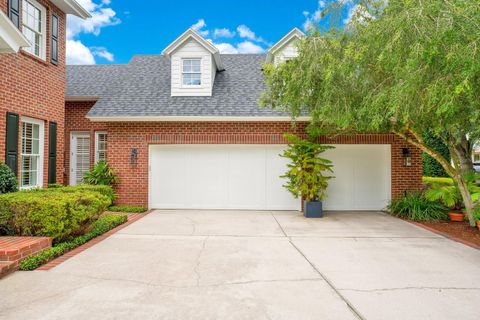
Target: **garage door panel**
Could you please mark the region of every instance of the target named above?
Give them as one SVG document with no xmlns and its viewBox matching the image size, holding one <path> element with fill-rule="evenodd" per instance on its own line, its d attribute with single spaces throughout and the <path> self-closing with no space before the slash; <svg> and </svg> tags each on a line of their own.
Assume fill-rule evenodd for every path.
<svg viewBox="0 0 480 320">
<path fill-rule="evenodd" d="M 272 210 L 298 210 L 301 205 L 301 200 L 293 198 L 292 196 L 283 186 L 286 182 L 286 180 L 279 177 L 285 174 L 287 167 L 288 159 L 280 157 L 280 154 L 284 151 L 284 146 L 268 146 L 266 150 L 266 163 L 267 163 L 265 175 L 266 176 L 265 181 L 269 181 L 271 182 L 268 188 L 266 188 L 266 207 Z"/>
<path fill-rule="evenodd" d="M 186 166 L 186 154 L 184 150 L 179 150 L 176 148 L 166 148 L 162 150 L 161 155 L 157 153 L 151 153 L 150 170 L 150 187 L 156 192 L 151 195 L 151 207 L 158 207 L 163 206 L 174 208 L 179 208 L 185 206 L 185 198 L 187 187 L 187 173 L 184 169 Z"/>
<path fill-rule="evenodd" d="M 354 186 L 351 182 L 353 179 L 354 170 L 352 165 L 351 150 L 341 145 L 337 145 L 335 149 L 327 150 L 324 155 L 325 158 L 331 160 L 333 165 L 333 174 L 330 174 L 334 177 L 329 182 L 329 186 L 327 190 L 327 197 L 324 203 L 324 208 L 327 210 L 348 210 L 355 206 L 354 193 Z"/>
<path fill-rule="evenodd" d="M 187 172 L 186 181 L 188 191 L 186 195 L 184 206 L 190 208 L 221 208 L 225 207 L 227 200 L 226 196 L 223 191 L 227 186 L 227 154 L 219 153 L 215 147 L 191 147 L 186 153 L 187 160 L 185 170 Z"/>
</svg>

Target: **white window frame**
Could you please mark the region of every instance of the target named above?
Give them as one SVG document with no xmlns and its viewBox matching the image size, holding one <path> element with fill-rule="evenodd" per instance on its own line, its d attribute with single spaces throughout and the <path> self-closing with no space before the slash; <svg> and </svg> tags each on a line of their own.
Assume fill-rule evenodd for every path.
<svg viewBox="0 0 480 320">
<path fill-rule="evenodd" d="M 22 163 L 22 157 L 24 156 L 23 149 L 23 124 L 28 123 L 36 125 L 39 125 L 39 148 L 37 168 L 37 185 L 33 186 L 25 186 L 27 187 L 22 186 L 23 181 L 22 177 L 23 169 L 21 165 L 20 166 L 19 182 L 20 188 L 23 190 L 37 188 L 43 188 L 43 177 L 44 177 L 43 173 L 44 165 L 44 147 L 45 141 L 44 128 L 45 124 L 44 121 L 32 118 L 26 117 L 22 117 L 20 125 L 21 132 L 20 139 L 20 163 Z"/>
<path fill-rule="evenodd" d="M 31 44 L 31 46 L 27 48 L 23 48 L 24 51 L 46 61 L 46 52 L 47 30 L 46 26 L 47 14 L 47 10 L 45 7 L 35 0 L 22 0 L 22 33 L 25 27 L 32 31 L 38 33 L 30 29 L 24 22 L 23 18 L 24 14 L 23 9 L 24 9 L 23 2 L 27 2 L 35 7 L 40 10 L 41 18 L 41 26 L 40 39 L 39 56 L 34 53 L 35 48 L 35 44 Z M 33 49 L 33 52 L 29 51 Z"/>
<path fill-rule="evenodd" d="M 104 131 L 96 131 L 95 134 L 95 151 L 94 149 L 95 155 L 94 160 L 96 164 L 100 159 L 99 158 L 99 136 L 103 134 L 107 136 L 106 137 L 107 148 L 105 151 L 105 152 L 108 156 L 108 132 Z M 107 160 L 106 158 L 105 161 Z"/>
<path fill-rule="evenodd" d="M 203 83 L 202 78 L 202 58 L 194 57 L 186 57 L 181 59 L 182 63 L 181 64 L 181 83 L 182 87 L 187 88 L 201 88 Z M 184 72 L 184 65 L 185 61 L 193 61 L 191 60 L 196 60 L 200 62 L 200 71 L 198 72 Z M 187 74 L 199 74 L 200 76 L 200 84 L 196 85 L 192 85 L 184 84 L 184 75 L 186 75 Z"/>
</svg>

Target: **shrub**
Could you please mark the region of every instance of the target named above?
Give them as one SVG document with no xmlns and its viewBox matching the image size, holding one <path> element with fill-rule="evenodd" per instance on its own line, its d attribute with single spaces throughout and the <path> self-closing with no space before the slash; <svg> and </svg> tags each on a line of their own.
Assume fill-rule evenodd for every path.
<svg viewBox="0 0 480 320">
<path fill-rule="evenodd" d="M 143 213 L 147 211 L 148 209 L 144 207 L 140 206 L 131 206 L 123 205 L 121 206 L 112 206 L 108 208 L 109 211 L 116 212 L 139 213 Z"/>
<path fill-rule="evenodd" d="M 58 191 L 66 193 L 79 192 L 97 192 L 103 195 L 108 197 L 110 199 L 111 203 L 113 203 L 116 197 L 113 189 L 111 186 L 101 185 L 78 185 L 76 186 L 70 186 L 62 188 L 61 187 Z"/>
<path fill-rule="evenodd" d="M 101 215 L 107 207 L 111 204 L 111 200 L 106 196 L 98 192 L 86 190 L 67 190 L 61 189 L 25 191 L 3 195 L 0 196 L 0 232 L 3 234 L 25 236 L 48 236 L 53 238 L 54 243 L 80 233 Z"/>
<path fill-rule="evenodd" d="M 119 181 L 115 174 L 112 168 L 111 169 L 107 162 L 103 161 L 100 161 L 95 164 L 94 168 L 85 174 L 84 179 L 84 183 L 91 185 L 106 185 L 110 186 Z"/>
<path fill-rule="evenodd" d="M 64 185 L 56 183 L 51 183 L 53 184 L 48 184 L 48 189 L 54 189 L 63 188 L 64 186 Z"/>
<path fill-rule="evenodd" d="M 8 193 L 15 192 L 18 190 L 18 186 L 17 179 L 15 175 L 11 169 L 5 164 L 4 163 L 0 163 L 0 194 L 4 194 Z"/>
<path fill-rule="evenodd" d="M 423 183 L 428 186 L 430 186 L 434 184 L 438 184 L 453 185 L 454 183 L 453 179 L 452 178 L 444 177 L 434 177 L 424 176 L 422 179 Z"/>
<path fill-rule="evenodd" d="M 415 221 L 433 221 L 444 220 L 448 218 L 447 212 L 447 208 L 437 202 L 432 202 L 426 199 L 422 193 L 416 192 L 412 192 L 403 197 L 392 201 L 388 208 L 391 214 L 398 217 Z"/>
<path fill-rule="evenodd" d="M 126 215 L 106 215 L 102 216 L 96 221 L 92 225 L 89 232 L 83 235 L 66 242 L 60 243 L 35 255 L 28 257 L 20 263 L 20 270 L 26 271 L 33 270 L 59 256 L 84 244 L 94 238 L 99 236 L 120 225 L 126 222 L 128 219 Z"/>
<path fill-rule="evenodd" d="M 433 158 L 426 153 L 422 153 L 423 171 L 424 176 L 439 177 L 448 177 L 448 175 L 438 161 Z M 437 137 L 430 133 L 426 132 L 423 137 L 425 143 L 434 150 L 441 154 L 445 159 L 450 160 L 450 153 L 447 146 Z"/>
</svg>

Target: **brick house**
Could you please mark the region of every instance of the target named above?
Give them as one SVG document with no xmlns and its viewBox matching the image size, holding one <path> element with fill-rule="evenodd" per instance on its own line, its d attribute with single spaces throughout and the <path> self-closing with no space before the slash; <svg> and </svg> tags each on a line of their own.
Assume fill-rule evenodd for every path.
<svg viewBox="0 0 480 320">
<path fill-rule="evenodd" d="M 304 134 L 308 118 L 299 118 L 296 126 L 292 127 L 289 116 L 279 111 L 261 110 L 257 102 L 265 86 L 261 66 L 267 61 L 275 64 L 296 57 L 294 42 L 304 34 L 295 28 L 270 49 L 267 54 L 221 55 L 217 48 L 194 31 L 189 29 L 166 48 L 162 55 L 138 55 L 125 65 L 68 66 L 65 111 L 65 183 L 80 184 L 85 172 L 98 160 L 107 160 L 121 179 L 117 187 L 118 203 L 144 205 L 153 208 L 296 210 L 300 208 L 300 202 L 292 198 L 283 188 L 280 176 L 285 170 L 285 160 L 277 155 L 285 148 L 284 132 Z M 422 170 L 420 151 L 393 134 L 360 134 L 353 136 L 325 137 L 320 141 L 337 146 L 326 154 L 334 162 L 336 178 L 331 181 L 325 207 L 332 210 L 382 210 L 392 198 L 400 196 L 406 191 L 420 189 Z"/>
<path fill-rule="evenodd" d="M 90 17 L 89 13 L 73 0 L 0 0 L 0 154 L 5 155 L 5 163 L 18 175 L 20 188 L 44 187 L 49 183 L 63 183 L 64 159 L 64 146 L 66 55 L 65 49 L 66 37 L 66 15 L 71 14 L 83 18 Z"/>
</svg>

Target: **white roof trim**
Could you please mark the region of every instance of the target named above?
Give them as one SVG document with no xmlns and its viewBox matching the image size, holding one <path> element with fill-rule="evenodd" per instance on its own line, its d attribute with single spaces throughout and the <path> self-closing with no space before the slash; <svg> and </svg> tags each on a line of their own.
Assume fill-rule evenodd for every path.
<svg viewBox="0 0 480 320">
<path fill-rule="evenodd" d="M 4 13 L 1 9 L 0 12 L 0 53 L 17 53 L 21 47 L 28 47 L 31 45 L 26 38 Z"/>
<path fill-rule="evenodd" d="M 306 34 L 296 27 L 295 27 L 280 40 L 275 44 L 268 50 L 267 59 L 267 63 L 269 63 L 273 61 L 273 57 L 277 51 L 287 44 L 289 42 L 294 38 L 302 39 L 305 35 Z"/>
<path fill-rule="evenodd" d="M 113 117 L 91 116 L 86 115 L 88 119 L 94 122 L 285 122 L 292 121 L 292 117 L 284 116 L 271 117 L 265 116 L 248 116 L 244 117 L 228 116 L 123 116 Z M 310 117 L 297 117 L 295 121 L 310 121 Z"/>
<path fill-rule="evenodd" d="M 219 50 L 210 42 L 206 40 L 199 34 L 191 28 L 189 28 L 180 36 L 169 45 L 163 50 L 162 54 L 170 58 L 171 54 L 177 50 L 181 45 L 190 39 L 194 39 L 214 56 L 215 63 L 218 71 L 224 70 L 223 63 L 221 59 Z"/>
<path fill-rule="evenodd" d="M 75 0 L 51 0 L 51 2 L 65 13 L 68 14 L 74 15 L 80 18 L 84 19 L 91 18 L 91 14 L 84 8 Z"/>
</svg>

